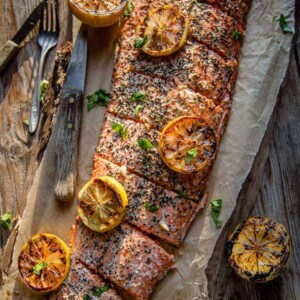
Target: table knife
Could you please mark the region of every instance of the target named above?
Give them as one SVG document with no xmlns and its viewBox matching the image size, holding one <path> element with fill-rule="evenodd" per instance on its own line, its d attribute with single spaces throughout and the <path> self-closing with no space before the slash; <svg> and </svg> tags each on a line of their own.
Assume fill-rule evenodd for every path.
<svg viewBox="0 0 300 300">
<path fill-rule="evenodd" d="M 40 16 L 42 7 L 42 3 L 40 3 L 32 12 L 18 31 L 14 37 L 10 40 L 9 40 L 1 47 L 0 52 L 0 73 L 2 72 L 19 49 L 21 43 L 32 30 L 40 19 Z"/>
<path fill-rule="evenodd" d="M 86 29 L 85 25 L 81 25 L 73 50 L 67 72 L 67 77 L 60 94 L 60 104 L 57 115 L 57 119 L 56 144 L 55 148 L 56 156 L 56 171 L 55 194 L 57 199 L 63 201 L 73 200 L 77 174 L 77 166 L 78 148 L 81 114 L 86 71 L 87 51 Z"/>
</svg>

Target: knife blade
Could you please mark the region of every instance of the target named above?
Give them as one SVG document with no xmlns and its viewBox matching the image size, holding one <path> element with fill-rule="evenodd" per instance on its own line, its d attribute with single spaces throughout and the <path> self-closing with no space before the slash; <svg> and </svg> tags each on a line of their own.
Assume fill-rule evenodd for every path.
<svg viewBox="0 0 300 300">
<path fill-rule="evenodd" d="M 4 45 L 0 50 L 0 73 L 3 71 L 17 51 L 18 50 L 21 43 L 32 30 L 36 25 L 40 18 L 42 6 L 43 2 L 41 2 L 32 12 L 12 39 L 7 41 Z"/>
<path fill-rule="evenodd" d="M 63 201 L 67 201 L 72 199 L 74 195 L 77 173 L 77 166 L 78 146 L 82 105 L 86 71 L 87 53 L 86 26 L 85 25 L 81 25 L 73 50 L 67 72 L 67 78 L 62 88 L 60 98 L 61 102 L 58 111 L 57 116 L 56 147 L 55 145 L 56 159 L 56 171 L 55 194 L 57 199 Z"/>
</svg>

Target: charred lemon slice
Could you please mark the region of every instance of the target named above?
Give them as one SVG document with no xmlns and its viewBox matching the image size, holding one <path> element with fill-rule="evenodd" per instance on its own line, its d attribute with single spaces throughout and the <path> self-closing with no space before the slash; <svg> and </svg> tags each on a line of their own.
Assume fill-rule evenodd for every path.
<svg viewBox="0 0 300 300">
<path fill-rule="evenodd" d="M 125 209 L 128 204 L 126 192 L 121 184 L 112 177 L 106 176 L 92 179 L 81 189 L 78 195 L 78 213 L 84 224 L 91 229 L 98 232 L 105 232 L 114 228 L 120 224 L 124 216 Z"/>
<path fill-rule="evenodd" d="M 168 123 L 161 133 L 158 148 L 161 156 L 165 164 L 174 171 L 181 173 L 191 173 L 200 171 L 203 168 L 214 158 L 216 152 L 217 140 L 216 135 L 212 127 L 202 118 L 198 116 L 183 116 L 175 119 Z"/>
<path fill-rule="evenodd" d="M 266 282 L 272 280 L 283 272 L 286 268 L 289 258 L 291 249 L 290 242 L 290 238 L 283 225 L 276 222 L 270 219 L 262 217 L 252 217 L 240 224 L 230 236 L 226 248 L 229 263 L 236 273 L 245 279 L 259 283 Z"/>
<path fill-rule="evenodd" d="M 127 6 L 127 0 L 68 0 L 69 7 L 74 15 L 82 22 L 90 26 L 95 27 L 106 27 L 111 25 L 115 23 L 122 17 Z"/>
<path fill-rule="evenodd" d="M 70 254 L 69 249 L 65 243 L 61 239 L 54 235 L 50 234 L 37 234 L 24 244 L 18 258 L 18 265 L 19 271 L 24 282 L 32 289 L 39 292 L 47 292 L 52 291 L 59 287 L 68 275 L 70 267 Z"/>
<path fill-rule="evenodd" d="M 189 19 L 184 16 L 180 8 L 174 5 L 167 5 L 151 10 L 146 18 L 145 18 L 137 25 L 135 47 L 140 48 L 149 55 L 154 56 L 167 56 L 177 51 L 185 45 L 189 31 Z"/>
</svg>

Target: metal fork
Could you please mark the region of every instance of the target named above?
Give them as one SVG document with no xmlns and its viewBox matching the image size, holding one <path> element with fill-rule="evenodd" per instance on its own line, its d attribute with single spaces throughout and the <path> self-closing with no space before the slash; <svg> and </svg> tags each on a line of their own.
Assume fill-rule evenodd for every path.
<svg viewBox="0 0 300 300">
<path fill-rule="evenodd" d="M 29 131 L 32 135 L 36 130 L 38 125 L 40 114 L 40 104 L 41 82 L 43 74 L 43 70 L 46 56 L 51 49 L 57 45 L 59 33 L 58 5 L 57 0 L 51 0 L 47 1 L 43 0 L 43 6 L 39 28 L 39 33 L 37 39 L 38 43 L 41 48 L 41 55 L 38 68 L 38 76 L 36 82 L 33 96 L 32 101 L 32 105 L 30 114 L 29 127 Z"/>
</svg>

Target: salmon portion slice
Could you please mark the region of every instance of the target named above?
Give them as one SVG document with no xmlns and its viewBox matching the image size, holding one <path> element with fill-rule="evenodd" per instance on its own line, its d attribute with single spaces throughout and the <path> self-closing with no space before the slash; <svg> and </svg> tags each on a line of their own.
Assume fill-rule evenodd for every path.
<svg viewBox="0 0 300 300">
<path fill-rule="evenodd" d="M 127 71 L 133 71 L 142 74 L 174 81 L 176 85 L 184 85 L 210 99 L 217 102 L 224 92 L 227 83 L 237 67 L 237 60 L 224 60 L 220 55 L 203 45 L 196 42 L 189 42 L 179 51 L 167 57 L 152 57 L 142 52 L 142 50 L 134 48 L 134 26 L 130 27 L 125 25 L 122 36 L 120 40 L 120 46 L 115 68 L 117 69 L 121 68 Z"/>
<path fill-rule="evenodd" d="M 249 10 L 250 10 L 252 0 L 205 0 L 202 2 L 206 2 L 213 5 L 218 7 L 229 14 L 230 15 L 236 20 L 244 27 L 246 26 L 246 22 Z M 202 1 L 198 1 L 199 3 Z"/>
<path fill-rule="evenodd" d="M 134 173 L 168 189 L 187 196 L 198 201 L 202 198 L 203 189 L 206 185 L 206 176 L 211 166 L 207 166 L 203 171 L 195 174 L 181 174 L 173 171 L 165 165 L 161 158 L 157 148 L 157 144 L 159 136 L 159 131 L 152 129 L 148 129 L 145 125 L 129 120 L 122 119 L 107 113 L 101 132 L 99 144 L 96 150 L 96 155 L 114 163 L 120 166 L 126 165 L 128 170 Z M 122 125 L 123 129 L 127 129 L 128 133 L 127 137 L 124 141 L 121 136 L 112 130 L 112 125 L 116 123 Z M 145 150 L 140 148 L 136 142 L 141 139 L 147 139 L 153 144 L 154 148 Z"/>
<path fill-rule="evenodd" d="M 86 267 L 81 263 L 72 258 L 72 261 L 70 271 L 68 277 L 64 283 L 60 286 L 58 290 L 51 295 L 50 300 L 81 300 L 86 298 L 92 300 L 96 299 L 105 300 L 122 300 L 115 290 L 108 282 L 104 281 L 103 277 L 97 274 L 93 273 Z M 101 293 L 99 289 L 103 288 L 108 290 Z"/>
<path fill-rule="evenodd" d="M 76 259 L 80 260 L 83 264 L 88 265 L 90 269 L 100 274 L 128 292 L 138 300 L 144 300 L 148 299 L 156 283 L 165 276 L 169 269 L 174 268 L 174 257 L 168 253 L 162 248 L 148 237 L 143 234 L 126 223 L 122 224 L 113 230 L 102 234 L 92 231 L 85 226 L 81 221 L 77 221 L 74 233 L 74 254 Z"/>
<path fill-rule="evenodd" d="M 217 8 L 206 4 L 199 5 L 193 5 L 190 14 L 190 18 L 191 22 L 190 27 L 190 35 L 199 42 L 204 44 L 210 49 L 214 50 L 227 59 L 237 59 L 239 56 L 243 37 L 245 33 L 241 26 L 231 17 Z"/>
<path fill-rule="evenodd" d="M 206 194 L 198 204 L 190 200 L 178 197 L 178 195 L 152 183 L 134 174 L 127 171 L 123 172 L 120 167 L 104 159 L 95 154 L 94 160 L 93 177 L 103 176 L 108 175 L 113 177 L 121 183 L 124 187 L 128 196 L 129 204 L 125 220 L 138 228 L 142 231 L 152 235 L 168 243 L 178 246 L 183 240 L 192 222 L 200 209 L 204 207 L 206 203 Z M 156 210 L 151 212 L 151 208 Z M 146 207 L 148 204 L 148 210 Z"/>
<path fill-rule="evenodd" d="M 158 78 L 154 78 L 150 76 L 132 72 L 124 69 L 119 69 L 114 72 L 112 86 L 110 103 L 107 109 L 111 113 L 123 118 L 136 120 L 139 122 L 148 124 L 155 129 L 162 130 L 167 123 L 173 119 L 181 116 L 206 114 L 213 122 L 217 123 L 219 117 L 222 112 L 216 108 L 213 101 L 198 93 L 196 93 L 184 86 L 177 86 L 165 80 Z M 135 96 L 141 94 L 145 98 L 138 100 Z"/>
</svg>

